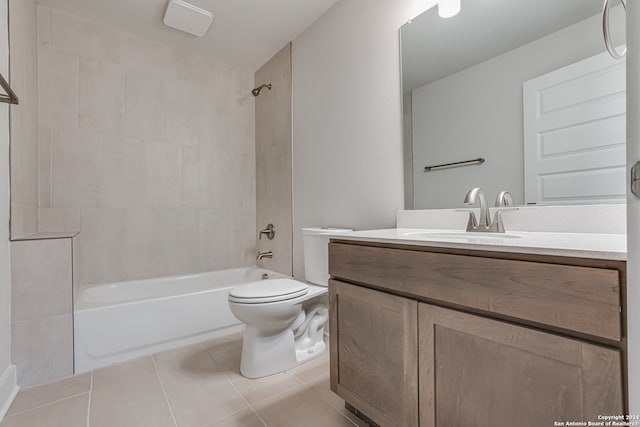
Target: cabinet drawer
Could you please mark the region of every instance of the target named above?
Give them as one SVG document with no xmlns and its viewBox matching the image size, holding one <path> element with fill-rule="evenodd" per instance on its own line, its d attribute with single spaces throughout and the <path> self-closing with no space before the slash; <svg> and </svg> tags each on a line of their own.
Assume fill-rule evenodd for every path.
<svg viewBox="0 0 640 427">
<path fill-rule="evenodd" d="M 330 242 L 329 269 L 332 277 L 351 281 L 426 300 L 470 308 L 604 338 L 619 341 L 622 337 L 620 308 L 621 300 L 620 271 L 613 269 L 588 267 L 431 252 L 415 250 L 386 248 Z"/>
</svg>

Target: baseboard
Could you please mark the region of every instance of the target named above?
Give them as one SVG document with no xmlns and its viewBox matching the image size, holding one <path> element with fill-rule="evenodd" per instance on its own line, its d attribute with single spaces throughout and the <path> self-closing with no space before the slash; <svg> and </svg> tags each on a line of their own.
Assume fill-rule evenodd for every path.
<svg viewBox="0 0 640 427">
<path fill-rule="evenodd" d="M 15 365 L 9 365 L 0 376 L 0 422 L 2 421 L 13 401 L 18 391 L 16 372 L 16 368 Z"/>
</svg>

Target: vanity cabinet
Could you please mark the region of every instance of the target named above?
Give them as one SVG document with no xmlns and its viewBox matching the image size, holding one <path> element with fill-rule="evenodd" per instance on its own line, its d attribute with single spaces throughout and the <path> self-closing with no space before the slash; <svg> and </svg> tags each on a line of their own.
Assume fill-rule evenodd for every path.
<svg viewBox="0 0 640 427">
<path fill-rule="evenodd" d="M 331 357 L 331 388 L 355 409 L 380 426 L 458 427 L 552 426 L 557 421 L 597 421 L 597 415 L 625 414 L 625 338 L 622 326 L 625 263 L 621 261 L 597 260 L 550 256 L 342 241 L 330 242 L 329 261 L 331 279 L 329 284 Z"/>
<path fill-rule="evenodd" d="M 418 426 L 418 335 L 417 301 L 340 282 L 330 280 L 330 290 L 331 388 L 348 402 L 381 425 L 390 426 Z"/>
<path fill-rule="evenodd" d="M 620 351 L 536 330 L 440 307 L 421 303 L 419 307 L 419 366 L 420 426 L 452 427 L 457 426 L 496 427 L 509 426 L 530 427 L 553 426 L 555 421 L 598 421 L 598 415 L 623 414 L 622 400 L 621 355 Z"/>
</svg>

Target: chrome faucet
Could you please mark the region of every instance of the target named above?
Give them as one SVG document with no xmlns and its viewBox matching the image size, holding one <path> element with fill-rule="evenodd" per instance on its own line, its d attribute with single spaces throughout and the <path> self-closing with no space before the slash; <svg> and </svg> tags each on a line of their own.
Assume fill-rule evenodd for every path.
<svg viewBox="0 0 640 427">
<path fill-rule="evenodd" d="M 257 259 L 257 260 L 261 260 L 264 258 L 273 258 L 273 253 L 272 251 L 268 251 L 266 252 L 258 252 Z"/>
<path fill-rule="evenodd" d="M 468 232 L 482 232 L 505 233 L 505 229 L 502 219 L 502 213 L 510 211 L 518 210 L 518 208 L 499 209 L 495 211 L 494 217 L 492 222 L 486 196 L 483 190 L 479 188 L 474 188 L 468 192 L 464 200 L 465 205 L 472 205 L 479 201 L 480 207 L 480 214 L 477 220 L 474 211 L 469 211 L 469 218 L 466 230 Z M 513 199 L 510 193 L 503 191 L 498 194 L 496 201 L 496 206 L 513 206 Z"/>
<path fill-rule="evenodd" d="M 478 201 L 480 205 L 480 213 L 479 220 L 476 219 L 475 213 L 471 211 L 469 217 L 469 221 L 467 227 L 467 231 L 488 231 L 491 226 L 491 220 L 486 196 L 483 190 L 479 188 L 474 188 L 467 193 L 464 200 L 464 205 L 473 205 Z"/>
<path fill-rule="evenodd" d="M 500 192 L 499 192 L 496 198 L 495 205 L 496 207 L 500 207 L 507 206 L 505 207 L 514 206 L 514 203 L 512 195 L 507 191 L 502 191 Z"/>
</svg>

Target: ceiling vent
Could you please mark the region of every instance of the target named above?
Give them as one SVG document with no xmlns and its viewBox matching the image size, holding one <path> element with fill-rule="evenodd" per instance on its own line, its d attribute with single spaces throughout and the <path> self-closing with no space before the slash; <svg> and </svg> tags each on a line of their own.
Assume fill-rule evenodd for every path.
<svg viewBox="0 0 640 427">
<path fill-rule="evenodd" d="M 181 0 L 171 0 L 168 5 L 166 13 L 163 21 L 165 25 L 188 33 L 198 37 L 204 36 L 213 22 L 213 17 L 212 13 Z"/>
</svg>

